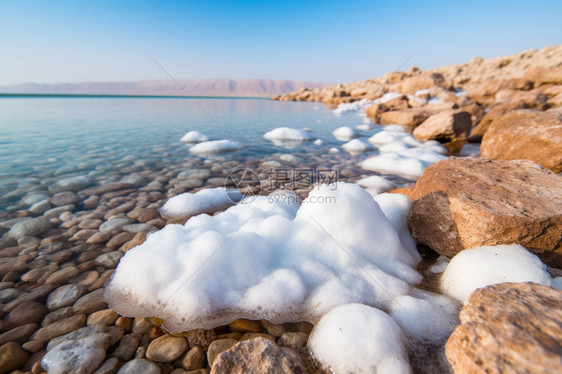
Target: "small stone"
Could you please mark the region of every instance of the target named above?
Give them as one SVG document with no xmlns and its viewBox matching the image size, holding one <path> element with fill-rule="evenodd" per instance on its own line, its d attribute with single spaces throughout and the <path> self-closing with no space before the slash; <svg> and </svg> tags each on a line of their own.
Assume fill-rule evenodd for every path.
<svg viewBox="0 0 562 374">
<path fill-rule="evenodd" d="M 16 369 L 23 365 L 27 360 L 29 356 L 26 352 L 22 350 L 18 344 L 14 342 L 8 342 L 0 347 L 0 374 L 4 374 Z"/>
<path fill-rule="evenodd" d="M 307 341 L 309 335 L 304 333 L 298 332 L 287 332 L 282 335 L 276 343 L 280 346 L 284 346 L 289 347 L 295 349 L 306 347 Z"/>
<path fill-rule="evenodd" d="M 93 313 L 87 318 L 87 325 L 103 324 L 108 326 L 113 324 L 117 320 L 118 316 L 116 312 L 110 309 L 101 310 Z"/>
<path fill-rule="evenodd" d="M 79 314 L 59 320 L 39 329 L 32 337 L 33 340 L 44 341 L 48 341 L 59 336 L 66 334 L 77 329 L 85 325 L 86 319 L 86 314 Z"/>
<path fill-rule="evenodd" d="M 77 177 L 72 177 L 59 180 L 54 184 L 49 187 L 49 192 L 54 193 L 65 191 L 79 191 L 83 189 L 91 184 L 91 179 L 86 176 L 75 176 Z"/>
<path fill-rule="evenodd" d="M 208 347 L 216 338 L 216 334 L 214 330 L 194 329 L 187 332 L 187 339 L 190 347 L 197 346 L 204 348 Z"/>
<path fill-rule="evenodd" d="M 107 247 L 113 249 L 119 248 L 122 245 L 132 239 L 135 235 L 134 233 L 128 232 L 123 232 L 113 236 L 106 244 Z"/>
<path fill-rule="evenodd" d="M 273 342 L 277 341 L 276 340 L 273 336 L 263 333 L 259 333 L 247 332 L 240 338 L 240 341 L 244 341 L 249 340 L 256 338 L 262 338 L 267 339 Z"/>
<path fill-rule="evenodd" d="M 106 354 L 106 350 L 109 346 L 110 338 L 108 334 L 96 334 L 96 335 L 85 337 L 81 339 L 66 341 L 49 350 L 42 360 L 42 367 L 50 373 L 64 374 L 62 373 L 71 373 L 84 374 L 91 373 L 95 370 L 102 364 Z"/>
<path fill-rule="evenodd" d="M 47 314 L 44 318 L 42 322 L 42 327 L 44 327 L 54 322 L 72 315 L 72 307 L 64 307 L 59 309 L 58 309 L 51 312 Z"/>
<path fill-rule="evenodd" d="M 40 279 L 46 276 L 48 278 L 52 274 L 58 270 L 58 266 L 53 264 L 38 268 L 32 269 L 26 273 L 21 276 L 22 281 L 33 283 L 36 283 Z"/>
<path fill-rule="evenodd" d="M 151 320 L 150 318 L 144 317 L 135 317 L 134 319 L 132 331 L 135 333 L 140 334 L 145 334 L 149 332 L 150 330 L 154 325 Z M 190 344 L 191 346 L 191 341 Z"/>
<path fill-rule="evenodd" d="M 204 350 L 197 346 L 192 347 L 184 356 L 181 360 L 180 365 L 186 370 L 195 370 L 200 368 L 204 368 L 206 363 L 206 354 Z"/>
<path fill-rule="evenodd" d="M 107 242 L 113 235 L 113 233 L 108 231 L 104 232 L 96 232 L 88 238 L 86 242 L 90 244 L 99 244 Z"/>
<path fill-rule="evenodd" d="M 65 191 L 67 192 L 61 192 L 54 195 L 50 200 L 51 204 L 57 207 L 78 203 L 80 200 L 78 196 L 73 192 L 69 191 Z"/>
<path fill-rule="evenodd" d="M 115 218 L 109 220 L 105 222 L 99 227 L 99 231 L 101 232 L 108 231 L 119 231 L 125 226 L 135 222 L 131 219 L 127 218 Z"/>
<path fill-rule="evenodd" d="M 57 222 L 44 217 L 37 217 L 20 222 L 11 227 L 10 232 L 9 230 L 8 235 L 16 239 L 19 239 L 25 236 L 38 236 L 42 234 L 53 227 L 56 226 Z"/>
<path fill-rule="evenodd" d="M 229 349 L 238 343 L 238 341 L 233 339 L 220 339 L 212 342 L 209 346 L 207 353 L 207 359 L 209 367 L 212 367 L 214 361 L 218 355 L 225 351 Z"/>
<path fill-rule="evenodd" d="M 3 320 L 3 329 L 8 330 L 12 329 L 16 327 L 32 323 L 34 324 L 40 322 L 47 312 L 47 308 L 43 305 L 37 302 L 29 301 L 31 302 L 25 302 L 19 305 L 10 312 Z"/>
<path fill-rule="evenodd" d="M 38 325 L 34 323 L 31 323 L 14 328 L 0 335 L 0 345 L 4 344 L 11 341 L 21 344 L 27 341 L 27 340 L 37 329 Z"/>
<path fill-rule="evenodd" d="M 123 329 L 115 326 L 95 325 L 80 328 L 58 337 L 54 338 L 49 342 L 46 350 L 50 351 L 59 345 L 65 343 L 69 341 L 73 341 L 82 339 L 90 336 L 99 335 L 107 335 L 109 338 L 109 344 L 110 346 L 116 343 L 123 337 L 124 333 Z"/>
<path fill-rule="evenodd" d="M 121 361 L 127 361 L 131 359 L 135 353 L 140 341 L 139 335 L 135 334 L 127 334 L 121 339 L 118 347 L 114 352 L 112 356 L 115 357 Z"/>
<path fill-rule="evenodd" d="M 29 209 L 30 212 L 38 215 L 43 213 L 50 209 L 51 207 L 51 203 L 50 205 L 48 198 L 44 200 L 40 201 L 32 205 Z"/>
<path fill-rule="evenodd" d="M 82 229 L 98 229 L 103 222 L 101 219 L 93 218 L 89 218 L 91 219 L 86 219 L 80 222 L 79 227 Z"/>
<path fill-rule="evenodd" d="M 262 320 L 262 324 L 270 336 L 279 337 L 283 335 L 286 331 L 286 330 L 283 324 L 275 324 L 271 323 L 266 320 Z"/>
<path fill-rule="evenodd" d="M 120 260 L 123 255 L 123 252 L 119 251 L 114 251 L 112 252 L 105 253 L 99 256 L 95 259 L 95 264 L 98 266 L 102 266 L 106 268 L 107 269 L 115 269 Z"/>
<path fill-rule="evenodd" d="M 143 243 L 146 239 L 146 234 L 148 233 L 143 232 L 139 232 L 129 241 L 118 249 L 122 252 L 126 252 L 131 249 Z"/>
<path fill-rule="evenodd" d="M 98 289 L 83 296 L 74 303 L 73 308 L 73 312 L 77 314 L 82 313 L 90 314 L 99 310 L 107 308 L 107 304 L 103 299 L 103 289 Z"/>
<path fill-rule="evenodd" d="M 120 368 L 117 374 L 140 374 L 138 373 L 147 374 L 160 374 L 161 372 L 160 368 L 152 362 L 145 359 L 135 359 L 128 362 Z"/>
<path fill-rule="evenodd" d="M 91 271 L 87 271 L 82 273 L 76 277 L 73 278 L 69 280 L 69 283 L 81 284 L 87 287 L 94 283 L 100 276 L 98 271 L 92 270 Z"/>
<path fill-rule="evenodd" d="M 116 326 L 118 326 L 122 327 L 125 331 L 129 331 L 132 329 L 133 323 L 133 319 L 132 319 L 129 317 L 119 317 L 115 323 Z"/>
<path fill-rule="evenodd" d="M 27 342 L 22 345 L 22 348 L 27 351 L 33 353 L 38 351 L 44 346 L 44 342 L 40 341 L 36 341 L 32 340 Z"/>
<path fill-rule="evenodd" d="M 115 358 L 111 358 L 107 360 L 95 371 L 91 374 L 114 374 L 117 372 L 119 365 L 119 360 Z"/>
<path fill-rule="evenodd" d="M 257 321 L 245 319 L 238 319 L 228 324 L 230 331 L 241 332 L 260 332 L 264 330 L 262 325 L 260 321 Z"/>
<path fill-rule="evenodd" d="M 185 338 L 168 335 L 164 335 L 152 341 L 148 347 L 146 354 L 147 358 L 153 361 L 162 362 L 172 362 L 181 356 L 188 348 L 188 344 Z"/>
<path fill-rule="evenodd" d="M 292 349 L 278 346 L 269 340 L 261 338 L 256 338 L 238 343 L 229 349 L 224 351 L 218 355 L 211 366 L 211 373 L 225 373 L 240 374 L 250 372 L 259 368 L 259 372 L 268 373 L 306 373 L 306 367 L 300 355 Z"/>
<path fill-rule="evenodd" d="M 71 305 L 86 292 L 86 286 L 79 284 L 67 284 L 56 289 L 52 291 L 49 295 L 47 299 L 47 306 L 49 310 L 54 310 L 63 307 Z"/>
<path fill-rule="evenodd" d="M 60 284 L 64 283 L 70 279 L 77 276 L 80 272 L 76 266 L 68 266 L 50 275 L 47 279 L 45 283 L 50 284 Z"/>
</svg>

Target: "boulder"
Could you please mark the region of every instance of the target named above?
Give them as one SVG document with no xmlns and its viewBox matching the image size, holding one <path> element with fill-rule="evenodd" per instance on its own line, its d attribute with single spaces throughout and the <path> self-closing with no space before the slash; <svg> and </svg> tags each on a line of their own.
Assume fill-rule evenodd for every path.
<svg viewBox="0 0 562 374">
<path fill-rule="evenodd" d="M 562 114 L 553 112 L 545 112 L 526 110 L 517 110 L 509 113 L 493 121 L 483 138 L 481 147 L 482 157 L 496 159 L 510 160 L 525 159 L 531 160 L 540 165 L 557 173 L 562 172 Z"/>
<path fill-rule="evenodd" d="M 538 86 L 549 83 L 554 84 L 562 84 L 562 65 L 555 67 L 547 68 L 536 66 L 530 68 L 525 72 L 524 77 L 529 80 L 535 82 L 535 85 Z"/>
<path fill-rule="evenodd" d="M 465 139 L 468 135 L 472 126 L 471 114 L 465 111 L 452 110 L 448 110 L 433 115 L 426 120 L 413 131 L 413 136 L 420 141 L 434 140 L 447 141 L 451 141 L 459 139 Z"/>
<path fill-rule="evenodd" d="M 418 180 L 412 193 L 412 207 L 408 215 L 408 222 L 414 238 L 417 242 L 428 246 L 440 254 L 451 257 L 464 249 L 504 244 L 520 244 L 541 258 L 542 261 L 556 267 L 562 267 L 562 177 L 548 171 L 529 161 L 506 161 L 452 157 L 446 160 L 430 165 Z"/>
<path fill-rule="evenodd" d="M 451 82 L 446 80 L 442 74 L 438 73 L 424 73 L 417 75 L 404 79 L 401 83 L 401 88 L 400 92 L 407 94 L 414 94 L 418 91 L 431 88 L 437 86 L 441 86 L 446 88 L 450 88 Z"/>
<path fill-rule="evenodd" d="M 460 313 L 461 323 L 451 335 L 446 345 L 446 355 L 456 373 L 552 373 L 559 372 L 562 365 L 562 291 L 532 283 L 501 283 L 476 290 L 470 297 Z"/>
<path fill-rule="evenodd" d="M 211 374 L 216 373 L 267 373 L 271 374 L 280 373 L 306 373 L 306 368 L 299 354 L 290 348 L 280 347 L 266 338 L 257 338 L 238 343 L 231 348 L 218 355 L 214 361 L 211 368 Z"/>
<path fill-rule="evenodd" d="M 380 124 L 398 124 L 414 128 L 426 120 L 430 116 L 426 110 L 419 108 L 411 108 L 410 109 L 398 110 L 385 112 L 380 115 L 379 120 Z"/>
</svg>

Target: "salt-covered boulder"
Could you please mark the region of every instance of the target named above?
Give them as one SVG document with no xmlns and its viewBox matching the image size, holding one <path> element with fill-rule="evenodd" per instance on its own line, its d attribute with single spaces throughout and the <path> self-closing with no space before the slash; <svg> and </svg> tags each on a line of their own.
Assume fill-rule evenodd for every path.
<svg viewBox="0 0 562 374">
<path fill-rule="evenodd" d="M 360 304 L 348 304 L 333 308 L 329 313 L 325 314 L 315 326 L 309 338 L 308 347 L 314 357 L 326 371 L 343 374 L 360 373 L 371 373 L 388 374 L 411 373 L 404 336 L 400 328 L 390 316 L 381 310 Z"/>
<path fill-rule="evenodd" d="M 209 138 L 204 134 L 197 131 L 190 131 L 184 135 L 180 140 L 182 142 L 190 143 L 194 143 L 205 142 L 209 140 Z"/>
<path fill-rule="evenodd" d="M 405 94 L 414 94 L 419 91 L 432 88 L 438 86 L 448 88 L 451 86 L 451 82 L 447 80 L 442 74 L 438 73 L 425 73 L 417 75 L 404 79 L 401 83 L 401 91 Z"/>
<path fill-rule="evenodd" d="M 203 213 L 211 213 L 234 204 L 242 200 L 243 196 L 237 189 L 227 189 L 223 187 L 217 187 L 215 188 L 204 189 L 194 193 L 184 193 L 170 198 L 159 210 L 160 214 L 165 218 L 184 218 Z"/>
<path fill-rule="evenodd" d="M 273 323 L 304 321 L 315 322 L 334 306 L 356 301 L 387 309 L 393 298 L 408 293 L 410 285 L 421 281 L 421 276 L 413 268 L 420 260 L 419 254 L 414 254 L 404 247 L 397 232 L 373 199 L 363 188 L 355 184 L 339 183 L 315 187 L 300 207 L 295 194 L 287 192 L 276 192 L 269 196 L 260 196 L 249 202 L 244 201 L 215 216 L 201 215 L 193 217 L 184 225 L 167 225 L 163 229 L 148 236 L 143 244 L 128 251 L 122 258 L 104 292 L 111 309 L 123 315 L 141 317 L 156 316 L 164 319 L 164 326 L 171 331 L 184 331 L 196 328 L 214 328 L 240 318 L 267 320 Z"/>
<path fill-rule="evenodd" d="M 359 134 L 349 126 L 343 126 L 334 130 L 332 133 L 336 139 L 345 141 L 359 136 Z"/>
<path fill-rule="evenodd" d="M 242 145 L 238 142 L 226 139 L 227 140 L 222 140 L 208 141 L 202 142 L 194 146 L 189 149 L 190 152 L 196 154 L 210 154 L 231 151 L 241 149 Z"/>
<path fill-rule="evenodd" d="M 342 145 L 343 149 L 350 153 L 362 153 L 373 149 L 372 145 L 363 141 L 359 139 L 354 139 Z"/>
<path fill-rule="evenodd" d="M 292 349 L 285 347 L 280 347 L 270 340 L 259 337 L 249 340 L 241 341 L 218 355 L 212 363 L 211 374 L 225 373 L 242 374 L 251 372 L 256 373 L 285 374 L 303 374 L 307 372 L 305 365 L 299 354 Z"/>
<path fill-rule="evenodd" d="M 415 138 L 421 141 L 433 140 L 448 141 L 452 141 L 458 139 L 465 139 L 468 135 L 472 125 L 471 116 L 467 111 L 451 110 L 446 110 L 431 116 L 417 127 L 414 130 L 412 134 Z"/>
<path fill-rule="evenodd" d="M 562 115 L 558 113 L 526 110 L 517 110 L 509 113 L 494 121 L 482 139 L 482 157 L 488 158 L 509 160 L 526 159 L 530 160 L 557 173 L 562 172 Z"/>
<path fill-rule="evenodd" d="M 447 342 L 446 349 L 447 357 L 456 372 L 463 373 L 559 373 L 562 363 L 562 291 L 532 283 L 502 283 L 479 289 L 472 294 L 460 314 L 461 325 L 457 327 Z"/>
<path fill-rule="evenodd" d="M 315 139 L 311 134 L 301 129 L 290 128 L 286 127 L 281 127 L 270 131 L 263 135 L 264 138 L 269 140 L 294 141 L 300 141 L 298 142 L 307 141 L 311 141 Z"/>
<path fill-rule="evenodd" d="M 552 266 L 562 266 L 562 177 L 548 171 L 529 161 L 509 161 L 463 158 L 451 158 L 429 166 L 417 182 L 412 194 L 413 203 L 408 218 L 410 228 L 416 241 L 430 247 L 438 253 L 451 257 L 463 249 L 484 246 L 506 244 L 520 244 L 539 256 L 544 262 Z"/>
</svg>

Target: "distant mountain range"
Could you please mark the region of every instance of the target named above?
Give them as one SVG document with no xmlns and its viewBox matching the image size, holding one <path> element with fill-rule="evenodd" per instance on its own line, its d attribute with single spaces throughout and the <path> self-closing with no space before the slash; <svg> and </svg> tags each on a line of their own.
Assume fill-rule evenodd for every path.
<svg viewBox="0 0 562 374">
<path fill-rule="evenodd" d="M 37 94 L 78 94 L 125 95 L 186 96 L 227 96 L 250 97 L 272 97 L 276 95 L 297 91 L 303 88 L 314 89 L 328 86 L 328 84 L 310 82 L 260 79 L 181 79 L 176 82 L 172 80 L 147 80 L 135 82 L 93 82 L 48 84 L 28 83 L 10 86 L 0 86 L 0 93 Z M 183 90 L 178 84 L 182 84 Z"/>
</svg>

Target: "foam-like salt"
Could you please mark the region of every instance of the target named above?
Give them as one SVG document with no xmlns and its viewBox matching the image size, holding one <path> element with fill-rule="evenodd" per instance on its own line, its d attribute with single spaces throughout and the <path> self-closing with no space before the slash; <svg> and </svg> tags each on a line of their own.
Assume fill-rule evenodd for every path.
<svg viewBox="0 0 562 374">
<path fill-rule="evenodd" d="M 263 135 L 264 138 L 269 140 L 302 141 L 311 141 L 316 139 L 306 131 L 299 129 L 285 127 L 281 127 L 270 131 Z"/>
<path fill-rule="evenodd" d="M 194 143 L 205 142 L 209 140 L 209 138 L 204 134 L 197 131 L 190 131 L 184 135 L 180 140 L 182 142 L 190 143 Z"/>
<path fill-rule="evenodd" d="M 217 140 L 215 141 L 210 141 L 202 142 L 194 146 L 189 149 L 190 152 L 196 154 L 208 154 L 224 152 L 241 149 L 243 147 L 237 142 L 230 140 Z"/>
</svg>

